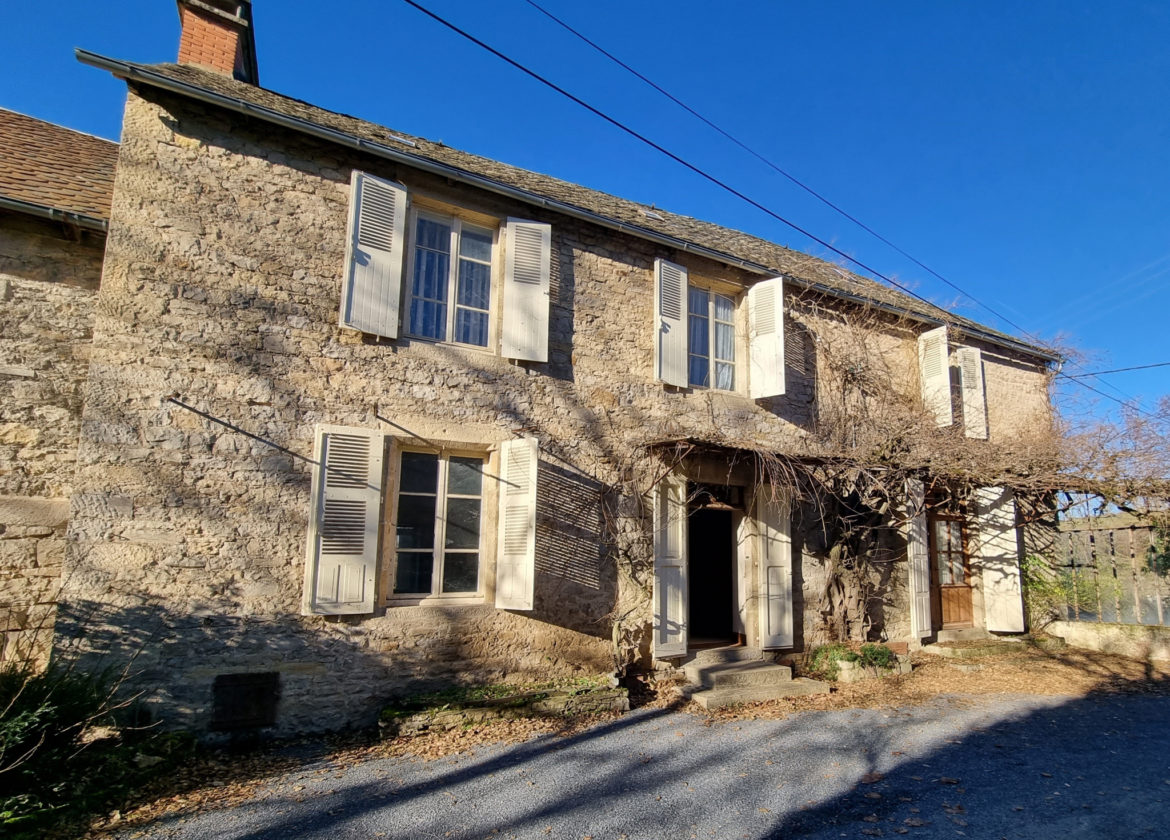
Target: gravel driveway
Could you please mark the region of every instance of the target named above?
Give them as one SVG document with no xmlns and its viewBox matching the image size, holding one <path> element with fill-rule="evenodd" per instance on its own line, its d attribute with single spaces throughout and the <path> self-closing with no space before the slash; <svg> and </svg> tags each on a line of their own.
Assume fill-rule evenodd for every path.
<svg viewBox="0 0 1170 840">
<path fill-rule="evenodd" d="M 227 809 L 167 820 L 121 834 L 120 838 L 372 840 L 376 838 L 758 838 L 776 837 L 1053 838 L 1170 837 L 1170 696 L 1134 695 L 1090 698 L 1034 697 L 954 697 L 906 709 L 805 712 L 783 720 L 718 722 L 676 711 L 642 710 L 570 737 L 547 737 L 434 761 L 380 758 L 341 768 L 319 759 L 279 778 L 252 801 Z"/>
</svg>

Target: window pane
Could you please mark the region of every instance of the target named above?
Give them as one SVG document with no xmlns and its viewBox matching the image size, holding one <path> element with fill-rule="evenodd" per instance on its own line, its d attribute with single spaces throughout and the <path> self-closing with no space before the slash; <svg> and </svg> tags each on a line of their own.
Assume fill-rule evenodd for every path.
<svg viewBox="0 0 1170 840">
<path fill-rule="evenodd" d="M 447 502 L 447 516 L 445 542 L 445 548 L 478 548 L 480 527 L 480 499 L 449 498 Z"/>
<path fill-rule="evenodd" d="M 715 362 L 715 378 L 714 387 L 718 389 L 727 390 L 734 390 L 734 366 L 723 362 Z"/>
<path fill-rule="evenodd" d="M 688 287 L 689 299 L 688 297 L 689 311 L 692 315 L 700 315 L 704 318 L 708 316 L 709 304 L 709 293 L 705 290 L 692 287 Z"/>
<path fill-rule="evenodd" d="M 698 315 L 692 312 L 689 317 L 688 345 L 690 353 L 707 357 L 709 353 L 709 342 L 708 319 L 702 315 Z"/>
<path fill-rule="evenodd" d="M 415 243 L 416 247 L 429 249 L 433 251 L 439 251 L 445 254 L 449 253 L 451 228 L 449 224 L 420 216 L 417 220 Z"/>
<path fill-rule="evenodd" d="M 490 295 L 490 265 L 461 260 L 459 264 L 459 281 L 457 297 L 457 304 L 484 310 L 489 309 Z"/>
<path fill-rule="evenodd" d="M 414 296 L 411 303 L 411 310 L 410 333 L 417 336 L 437 339 L 441 340 L 445 338 L 446 312 L 446 305 L 429 301 Z"/>
<path fill-rule="evenodd" d="M 734 361 L 735 356 L 734 351 L 734 329 L 730 324 L 714 323 L 714 333 L 715 343 L 714 354 L 715 358 L 724 361 Z"/>
<path fill-rule="evenodd" d="M 418 594 L 431 592 L 433 565 L 433 554 L 429 552 L 424 553 L 406 552 L 399 551 L 398 556 L 394 590 L 395 594 Z"/>
<path fill-rule="evenodd" d="M 491 260 L 492 233 L 486 230 L 464 226 L 462 232 L 460 243 L 460 255 L 472 259 L 489 264 Z"/>
<path fill-rule="evenodd" d="M 720 295 L 714 295 L 714 316 L 716 320 L 727 322 L 733 322 L 734 318 L 734 304 L 732 299 L 728 297 Z"/>
<path fill-rule="evenodd" d="M 487 313 L 465 309 L 456 309 L 456 315 L 454 340 L 463 343 L 483 347 L 487 346 L 488 320 Z"/>
<path fill-rule="evenodd" d="M 478 588 L 478 553 L 445 553 L 444 558 L 444 566 L 442 592 L 447 593 L 470 592 L 476 592 Z"/>
<path fill-rule="evenodd" d="M 447 298 L 447 287 L 449 271 L 449 254 L 417 249 L 412 284 L 412 296 L 445 302 Z"/>
<path fill-rule="evenodd" d="M 399 501 L 396 533 L 397 537 L 396 545 L 400 549 L 428 549 L 434 546 L 435 516 L 436 497 L 432 496 L 421 496 L 399 495 Z"/>
<path fill-rule="evenodd" d="M 481 496 L 483 461 L 475 458 L 466 458 L 452 457 L 449 464 L 448 492 L 457 495 L 470 495 Z"/>
<path fill-rule="evenodd" d="M 708 375 L 709 363 L 707 357 L 692 355 L 689 358 L 689 367 L 688 380 L 690 385 L 702 387 L 708 387 Z"/>
<path fill-rule="evenodd" d="M 438 465 L 438 456 L 433 454 L 409 452 L 403 452 L 401 458 L 401 492 L 436 493 L 437 489 Z"/>
</svg>

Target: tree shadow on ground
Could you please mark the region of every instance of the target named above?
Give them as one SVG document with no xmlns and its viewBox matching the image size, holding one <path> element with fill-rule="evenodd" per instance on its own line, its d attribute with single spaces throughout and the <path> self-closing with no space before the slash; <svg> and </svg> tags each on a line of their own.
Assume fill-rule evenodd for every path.
<svg viewBox="0 0 1170 840">
<path fill-rule="evenodd" d="M 1162 800 L 1170 797 L 1169 733 L 1163 725 L 1170 703 L 1165 690 L 1140 696 L 1107 689 L 1079 697 L 982 698 L 949 696 L 916 708 L 801 713 L 778 721 L 712 721 L 671 708 L 647 709 L 562 737 L 548 735 L 514 746 L 486 747 L 474 754 L 425 763 L 400 759 L 369 764 L 349 783 L 343 780 L 354 764 L 320 752 L 300 753 L 299 778 L 267 778 L 263 798 L 235 805 L 223 836 L 253 840 L 291 836 L 390 837 L 568 836 L 810 838 L 895 836 L 934 837 L 1163 837 L 1170 825 Z M 199 822 L 183 829 L 170 817 L 155 824 L 169 836 L 198 836 Z"/>
</svg>

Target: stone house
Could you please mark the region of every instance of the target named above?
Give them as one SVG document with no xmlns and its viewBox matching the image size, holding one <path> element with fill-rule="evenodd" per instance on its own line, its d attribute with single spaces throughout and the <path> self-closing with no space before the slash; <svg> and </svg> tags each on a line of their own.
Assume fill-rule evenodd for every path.
<svg viewBox="0 0 1170 840">
<path fill-rule="evenodd" d="M 0 108 L 0 635 L 0 661 L 30 655 L 41 658 L 50 642 L 55 599 L 60 582 L 80 420 L 82 393 L 113 185 L 117 144 Z"/>
<path fill-rule="evenodd" d="M 760 471 L 758 453 L 809 454 L 822 403 L 825 338 L 846 331 L 841 313 L 869 312 L 865 347 L 890 373 L 889 392 L 956 438 L 1004 440 L 1049 423 L 1047 352 L 818 260 L 752 236 L 584 188 L 300 102 L 258 87 L 248 4 L 183 1 L 180 64 L 142 65 L 79 51 L 80 60 L 126 80 L 129 89 L 90 358 L 69 515 L 67 573 L 55 644 L 109 662 L 133 661 L 131 676 L 166 723 L 198 730 L 258 727 L 278 734 L 369 723 L 384 698 L 453 682 L 544 679 L 680 662 L 698 644 L 738 643 L 760 657 L 801 650 L 816 637 L 823 564 L 789 487 Z M 965 513 L 928 518 L 912 481 L 905 532 L 893 544 L 872 636 L 915 644 L 944 630 L 1023 631 L 1015 507 L 1010 490 L 985 488 Z"/>
</svg>

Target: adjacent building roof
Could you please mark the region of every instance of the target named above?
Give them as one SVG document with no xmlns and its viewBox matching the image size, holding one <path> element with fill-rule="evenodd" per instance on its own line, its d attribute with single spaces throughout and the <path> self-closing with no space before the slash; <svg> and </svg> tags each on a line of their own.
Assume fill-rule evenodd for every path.
<svg viewBox="0 0 1170 840">
<path fill-rule="evenodd" d="M 0 198 L 9 209 L 24 209 L 30 212 L 51 211 L 105 223 L 109 219 L 118 146 L 112 141 L 79 132 L 8 110 L 0 109 Z"/>
<path fill-rule="evenodd" d="M 337 113 L 193 66 L 169 64 L 144 65 L 111 59 L 78 49 L 79 59 L 130 81 L 167 90 L 425 170 L 686 251 L 694 252 L 766 276 L 782 276 L 799 286 L 894 311 L 931 325 L 947 324 L 972 337 L 1052 362 L 1059 357 L 1046 349 L 974 322 L 832 263 L 726 227 L 669 212 L 479 156 L 343 114 Z"/>
</svg>

